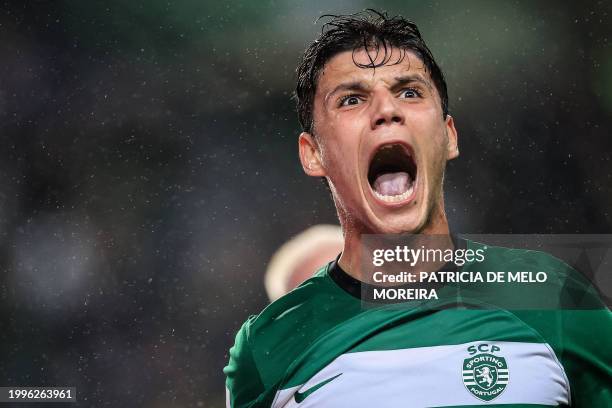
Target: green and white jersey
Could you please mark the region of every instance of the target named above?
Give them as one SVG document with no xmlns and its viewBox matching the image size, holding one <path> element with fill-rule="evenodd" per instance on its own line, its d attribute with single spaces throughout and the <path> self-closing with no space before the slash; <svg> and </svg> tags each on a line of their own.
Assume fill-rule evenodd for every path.
<svg viewBox="0 0 612 408">
<path fill-rule="evenodd" d="M 432 305 L 429 301 L 415 307 L 388 307 L 364 308 L 360 298 L 362 284 L 344 272 L 335 262 L 331 262 L 303 284 L 246 321 L 238 333 L 226 368 L 227 407 L 378 407 L 560 407 L 612 407 L 612 315 L 580 275 L 558 259 L 540 252 L 495 248 L 494 256 L 488 256 L 490 270 L 501 270 L 502 265 L 511 265 L 519 270 L 540 270 L 544 266 L 558 274 L 554 285 L 541 293 L 530 293 L 528 289 L 500 295 L 523 299 L 528 295 L 561 299 L 568 293 L 590 296 L 593 307 L 566 309 L 517 310 L 494 307 L 495 296 L 472 303 L 468 296 L 462 296 L 461 303 Z M 499 288 L 502 292 L 511 290 L 505 286 Z"/>
</svg>

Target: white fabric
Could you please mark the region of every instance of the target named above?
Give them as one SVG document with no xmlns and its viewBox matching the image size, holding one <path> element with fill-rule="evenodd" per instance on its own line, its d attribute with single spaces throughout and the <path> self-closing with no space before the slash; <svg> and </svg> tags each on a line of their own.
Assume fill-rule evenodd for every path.
<svg viewBox="0 0 612 408">
<path fill-rule="evenodd" d="M 356 352 L 341 355 L 304 384 L 277 392 L 273 408 L 342 407 L 358 408 L 373 407 L 379 408 L 390 407 L 425 407 L 490 404 L 537 404 L 555 406 L 569 403 L 570 393 L 568 380 L 562 367 L 551 348 L 547 344 L 539 343 L 504 342 L 483 342 L 381 351 Z M 467 388 L 463 381 L 463 360 L 472 357 L 468 352 L 467 347 L 485 343 L 501 348 L 493 354 L 499 357 L 504 357 L 508 368 L 507 374 L 508 382 L 504 391 L 488 403 L 476 398 Z M 299 404 L 294 400 L 295 391 L 304 392 L 339 373 L 343 374 L 310 394 Z M 498 374 L 505 382 L 505 372 Z"/>
</svg>

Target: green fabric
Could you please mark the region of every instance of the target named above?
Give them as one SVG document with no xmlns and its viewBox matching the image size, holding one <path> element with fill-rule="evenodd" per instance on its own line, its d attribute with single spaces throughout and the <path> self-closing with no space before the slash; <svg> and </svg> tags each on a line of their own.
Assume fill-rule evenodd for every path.
<svg viewBox="0 0 612 408">
<path fill-rule="evenodd" d="M 235 346 L 230 350 L 230 361 L 224 370 L 233 407 L 269 406 L 278 390 L 302 384 L 341 354 L 362 351 L 395 349 L 464 343 L 483 340 L 548 343 L 562 364 L 570 381 L 573 407 L 612 407 L 610 388 L 612 381 L 612 355 L 609 344 L 612 334 L 612 314 L 601 302 L 587 280 L 556 258 L 538 252 L 489 247 L 488 265 L 481 265 L 482 270 L 546 270 L 556 273 L 544 290 L 536 292 L 529 286 L 501 285 L 483 290 L 464 285 L 459 289 L 463 302 L 486 308 L 481 310 L 445 308 L 446 298 L 417 308 L 389 307 L 364 308 L 360 300 L 350 295 L 330 278 L 328 267 L 323 268 L 298 288 L 270 305 L 257 316 L 249 318 L 237 334 Z M 533 310 L 505 308 L 499 309 L 498 304 L 506 306 L 514 302 L 518 306 L 530 304 Z M 553 310 L 561 306 L 567 308 L 584 308 L 588 310 Z M 542 297 L 530 303 L 528 297 Z M 530 405 L 503 405 L 507 407 Z"/>
<path fill-rule="evenodd" d="M 259 395 L 263 389 L 257 367 L 253 359 L 251 349 L 248 343 L 250 327 L 250 325 L 256 316 L 251 316 L 243 325 L 237 334 L 234 346 L 230 350 L 230 359 L 228 364 L 223 371 L 227 378 L 226 385 L 231 392 L 230 394 L 232 407 L 245 406 L 250 406 L 246 402 L 252 400 L 254 396 Z"/>
</svg>

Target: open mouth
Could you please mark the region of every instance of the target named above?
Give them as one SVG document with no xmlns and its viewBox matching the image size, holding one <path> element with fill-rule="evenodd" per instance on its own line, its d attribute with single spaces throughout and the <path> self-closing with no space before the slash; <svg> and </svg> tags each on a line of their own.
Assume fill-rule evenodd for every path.
<svg viewBox="0 0 612 408">
<path fill-rule="evenodd" d="M 411 197 L 414 191 L 415 183 L 417 172 L 417 165 L 411 153 L 406 146 L 399 144 L 388 144 L 380 147 L 374 155 L 370 163 L 368 173 L 368 180 L 372 190 L 378 199 L 387 202 L 394 203 L 404 201 Z"/>
</svg>

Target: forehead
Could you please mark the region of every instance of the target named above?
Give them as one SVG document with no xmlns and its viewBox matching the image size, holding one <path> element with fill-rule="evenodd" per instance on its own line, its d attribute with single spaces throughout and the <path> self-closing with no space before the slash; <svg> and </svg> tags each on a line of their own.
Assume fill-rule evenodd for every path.
<svg viewBox="0 0 612 408">
<path fill-rule="evenodd" d="M 399 76 L 408 74 L 422 77 L 426 82 L 431 83 L 431 78 L 422 60 L 412 51 L 399 49 L 394 47 L 388 48 L 387 56 L 382 46 L 378 51 L 371 49 L 367 52 L 364 48 L 354 51 L 345 51 L 337 54 L 326 63 L 319 77 L 317 88 L 317 92 L 325 93 L 340 83 L 347 81 L 385 82 L 390 81 Z M 376 68 L 364 67 L 370 65 L 373 61 Z"/>
</svg>

